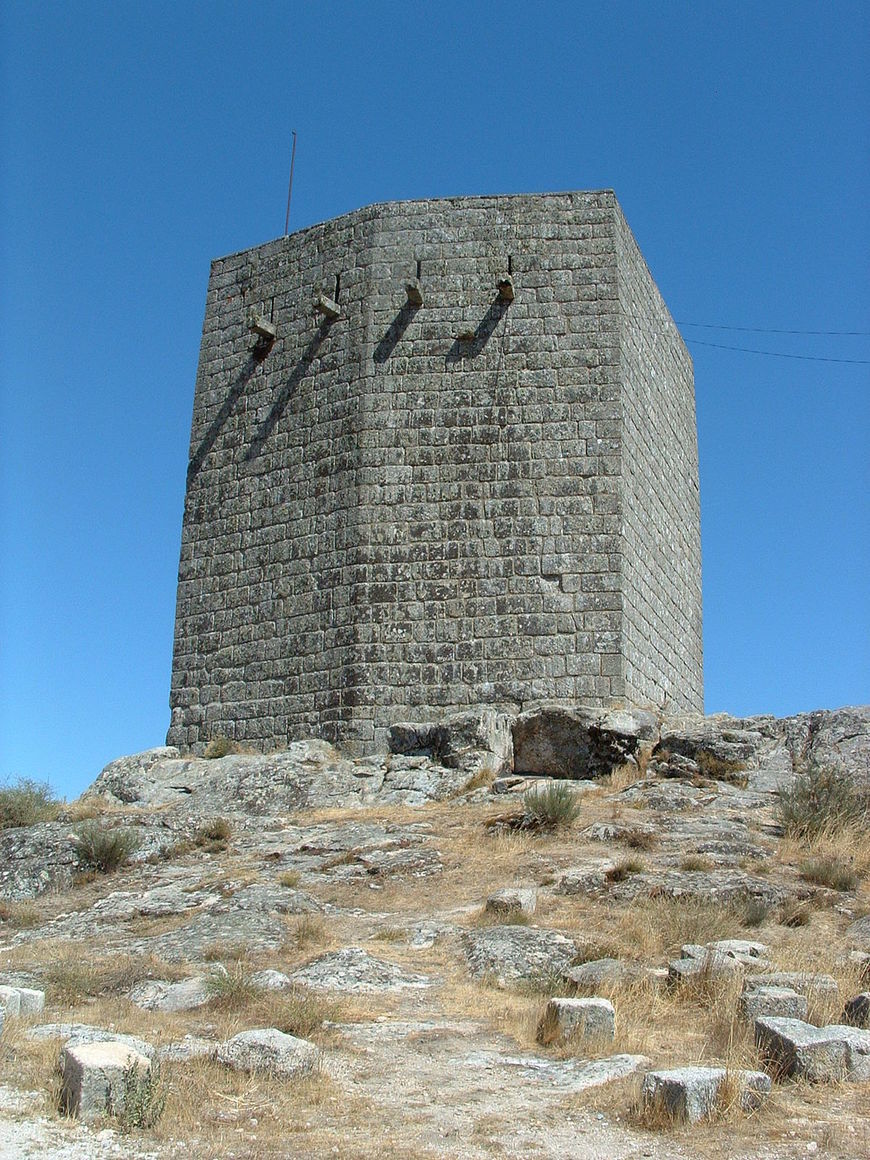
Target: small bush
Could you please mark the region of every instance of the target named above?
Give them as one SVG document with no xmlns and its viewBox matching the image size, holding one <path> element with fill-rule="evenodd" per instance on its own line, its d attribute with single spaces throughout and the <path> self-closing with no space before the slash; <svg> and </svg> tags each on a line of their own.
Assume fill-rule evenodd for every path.
<svg viewBox="0 0 870 1160">
<path fill-rule="evenodd" d="M 207 759 L 218 759 L 238 752 L 238 745 L 232 740 L 223 735 L 218 735 L 210 740 L 205 748 L 203 756 Z"/>
<path fill-rule="evenodd" d="M 0 829 L 27 826 L 57 819 L 61 804 L 48 783 L 26 778 L 20 778 L 15 782 L 0 788 Z"/>
<path fill-rule="evenodd" d="M 813 838 L 823 834 L 835 834 L 849 827 L 864 827 L 870 824 L 870 791 L 858 787 L 853 778 L 839 768 L 812 765 L 799 772 L 791 785 L 780 787 L 777 793 L 777 814 L 786 836 L 802 839 Z"/>
<path fill-rule="evenodd" d="M 523 804 L 527 823 L 534 828 L 551 829 L 567 826 L 574 822 L 581 812 L 580 800 L 577 794 L 563 782 L 551 782 L 543 788 L 530 790 L 524 795 Z"/>
<path fill-rule="evenodd" d="M 123 1073 L 123 1105 L 118 1114 L 117 1120 L 119 1129 L 123 1132 L 152 1128 L 160 1119 L 166 1106 L 167 1093 L 158 1062 L 153 1060 L 149 1069 L 141 1071 L 134 1061 Z"/>
<path fill-rule="evenodd" d="M 277 880 L 280 885 L 289 888 L 294 888 L 298 886 L 301 876 L 300 871 L 284 871 L 279 875 Z"/>
<path fill-rule="evenodd" d="M 83 824 L 74 840 L 74 847 L 78 857 L 83 866 L 102 873 L 110 873 L 126 864 L 139 845 L 139 837 L 133 830 L 126 828 L 104 828 L 95 821 Z"/>
<path fill-rule="evenodd" d="M 838 891 L 850 891 L 856 889 L 860 881 L 860 877 L 851 866 L 842 859 L 836 856 L 832 855 L 812 858 L 802 862 L 799 868 L 800 874 L 805 880 L 814 884 L 825 886 Z"/>
</svg>

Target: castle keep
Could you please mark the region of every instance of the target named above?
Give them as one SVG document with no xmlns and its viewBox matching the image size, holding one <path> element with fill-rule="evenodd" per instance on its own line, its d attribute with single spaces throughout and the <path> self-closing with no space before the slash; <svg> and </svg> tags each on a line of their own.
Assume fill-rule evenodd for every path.
<svg viewBox="0 0 870 1160">
<path fill-rule="evenodd" d="M 177 600 L 169 743 L 196 750 L 219 733 L 260 749 L 309 735 L 340 741 L 359 752 L 377 749 L 392 721 L 432 719 L 479 703 L 517 709 L 543 699 L 697 710 L 703 709 L 698 469 L 692 363 L 611 191 L 530 196 L 478 197 L 374 205 L 212 264 L 196 387 Z"/>
</svg>

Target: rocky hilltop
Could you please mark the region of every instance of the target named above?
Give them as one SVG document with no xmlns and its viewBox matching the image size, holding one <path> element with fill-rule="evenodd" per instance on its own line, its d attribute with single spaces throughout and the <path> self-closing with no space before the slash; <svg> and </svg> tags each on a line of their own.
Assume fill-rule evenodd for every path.
<svg viewBox="0 0 870 1160">
<path fill-rule="evenodd" d="M 208 757 L 190 757 L 169 746 L 118 759 L 106 767 L 82 797 L 46 820 L 0 830 L 1 1154 L 50 1156 L 563 1157 L 866 1156 L 870 1150 L 870 849 L 870 707 L 785 717 L 675 717 L 545 703 L 513 717 L 488 709 L 435 723 L 394 725 L 388 754 L 353 760 L 321 740 L 298 742 L 273 755 L 248 755 L 217 738 Z"/>
</svg>

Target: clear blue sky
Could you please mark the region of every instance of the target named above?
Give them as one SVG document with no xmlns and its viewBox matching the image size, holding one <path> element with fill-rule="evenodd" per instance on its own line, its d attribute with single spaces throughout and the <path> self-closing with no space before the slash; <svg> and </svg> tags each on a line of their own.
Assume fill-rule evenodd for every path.
<svg viewBox="0 0 870 1160">
<path fill-rule="evenodd" d="M 283 232 L 291 128 L 299 134 L 291 229 L 376 201 L 444 195 L 613 188 L 695 360 L 702 484 L 707 711 L 781 714 L 870 700 L 869 365 L 768 357 L 700 345 L 698 341 L 824 358 L 870 360 L 870 338 L 759 331 L 870 331 L 870 140 L 870 7 L 865 3 L 547 2 L 332 3 L 6 2 L 0 17 L 2 170 L 0 197 L 0 775 L 46 778 L 68 796 L 79 792 L 112 757 L 162 743 L 167 725 L 175 587 L 194 382 L 209 259 L 267 241 Z M 702 330 L 690 322 L 760 330 Z"/>
</svg>

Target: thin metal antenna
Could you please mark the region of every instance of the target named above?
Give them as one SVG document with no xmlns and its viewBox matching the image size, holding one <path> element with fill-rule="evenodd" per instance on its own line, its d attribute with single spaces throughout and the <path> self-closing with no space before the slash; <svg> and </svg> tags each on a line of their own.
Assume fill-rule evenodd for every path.
<svg viewBox="0 0 870 1160">
<path fill-rule="evenodd" d="M 296 143 L 297 135 L 295 129 L 292 133 L 292 144 L 291 161 L 285 222 L 284 236 L 287 236 L 289 229 L 289 223 L 292 188 L 294 165 L 295 161 Z"/>
</svg>

